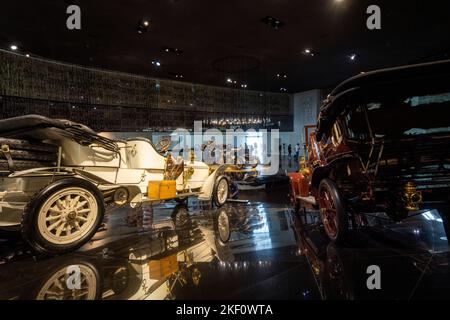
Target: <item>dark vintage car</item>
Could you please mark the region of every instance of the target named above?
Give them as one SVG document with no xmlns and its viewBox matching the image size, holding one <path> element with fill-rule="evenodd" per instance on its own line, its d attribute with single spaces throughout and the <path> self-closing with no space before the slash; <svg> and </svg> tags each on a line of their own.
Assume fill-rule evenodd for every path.
<svg viewBox="0 0 450 320">
<path fill-rule="evenodd" d="M 307 145 L 308 156 L 300 172 L 291 174 L 292 198 L 297 209 L 302 201 L 309 198 L 311 203 L 319 207 L 324 228 L 329 238 L 335 242 L 344 242 L 350 229 L 364 223 L 364 213 L 385 213 L 395 221 L 401 221 L 410 215 L 423 213 L 431 209 L 438 209 L 443 220 L 448 220 L 450 204 L 450 60 L 388 69 L 364 73 L 345 81 L 332 91 L 321 107 L 316 130 L 310 135 Z"/>
</svg>

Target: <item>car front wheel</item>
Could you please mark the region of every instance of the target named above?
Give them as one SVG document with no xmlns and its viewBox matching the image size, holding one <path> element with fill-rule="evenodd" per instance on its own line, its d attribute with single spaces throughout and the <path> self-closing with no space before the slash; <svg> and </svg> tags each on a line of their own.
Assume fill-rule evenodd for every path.
<svg viewBox="0 0 450 320">
<path fill-rule="evenodd" d="M 223 206 L 226 202 L 229 196 L 229 184 L 227 178 L 223 176 L 220 176 L 216 181 L 213 194 L 213 198 L 215 205 L 219 207 Z"/>
<path fill-rule="evenodd" d="M 28 244 L 35 250 L 41 253 L 52 255 L 61 254 L 72 251 L 80 247 L 92 238 L 102 222 L 105 209 L 104 204 L 103 197 L 99 190 L 94 185 L 87 181 L 75 178 L 70 178 L 57 181 L 45 188 L 32 199 L 25 209 L 22 220 L 22 235 Z"/>
</svg>

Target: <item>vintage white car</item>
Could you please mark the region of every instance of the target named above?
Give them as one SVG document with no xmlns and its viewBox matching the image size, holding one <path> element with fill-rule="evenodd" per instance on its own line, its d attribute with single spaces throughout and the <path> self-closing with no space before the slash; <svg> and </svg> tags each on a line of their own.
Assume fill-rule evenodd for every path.
<svg viewBox="0 0 450 320">
<path fill-rule="evenodd" d="M 192 158 L 185 163 L 182 159 L 176 159 L 170 154 L 161 155 L 165 150 L 158 152 L 153 144 L 145 138 L 130 139 L 126 141 L 112 140 L 101 136 L 85 126 L 65 120 L 59 120 L 33 115 L 0 120 L 0 229 L 20 230 L 24 239 L 36 251 L 47 254 L 60 254 L 77 249 L 92 238 L 102 222 L 106 205 L 124 205 L 128 203 L 133 206 L 143 203 L 172 199 L 183 200 L 191 196 L 197 197 L 201 200 L 210 201 L 217 206 L 221 206 L 227 201 L 229 193 L 229 178 L 225 175 L 226 165 L 221 166 L 213 170 L 206 164 Z M 154 188 L 163 188 L 160 198 Z"/>
</svg>

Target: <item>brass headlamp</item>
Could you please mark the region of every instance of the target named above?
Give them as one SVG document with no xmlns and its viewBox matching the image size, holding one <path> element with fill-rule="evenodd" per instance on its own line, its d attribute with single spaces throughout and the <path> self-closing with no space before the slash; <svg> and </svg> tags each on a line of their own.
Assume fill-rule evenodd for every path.
<svg viewBox="0 0 450 320">
<path fill-rule="evenodd" d="M 405 205 L 405 209 L 409 210 L 410 211 L 416 211 L 420 209 L 420 205 L 422 202 L 422 194 L 419 190 L 418 192 L 416 186 L 413 182 L 407 182 L 405 186 L 404 187 L 404 194 L 403 194 Z"/>
</svg>

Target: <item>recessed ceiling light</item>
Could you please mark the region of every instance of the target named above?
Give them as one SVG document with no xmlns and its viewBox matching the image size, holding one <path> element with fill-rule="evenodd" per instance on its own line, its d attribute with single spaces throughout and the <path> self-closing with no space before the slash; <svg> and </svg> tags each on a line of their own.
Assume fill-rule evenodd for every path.
<svg viewBox="0 0 450 320">
<path fill-rule="evenodd" d="M 226 82 L 227 80 L 227 83 L 233 83 L 233 80 L 231 78 L 227 78 Z"/>
<path fill-rule="evenodd" d="M 167 47 L 163 47 L 162 50 L 167 53 L 173 53 L 177 55 L 181 55 L 183 52 L 183 50 L 176 48 Z"/>
<path fill-rule="evenodd" d="M 161 62 L 157 60 L 155 60 L 151 62 L 153 66 L 154 65 L 156 67 L 160 67 L 161 66 Z"/>
<path fill-rule="evenodd" d="M 13 44 L 13 45 L 10 46 L 10 49 L 15 51 L 16 50 L 18 49 L 18 46 Z"/>
<path fill-rule="evenodd" d="M 141 19 L 138 23 L 136 27 L 138 34 L 141 34 L 147 32 L 148 28 L 150 25 L 150 21 L 145 19 Z"/>
<path fill-rule="evenodd" d="M 26 54 L 26 57 L 30 57 L 30 54 Z"/>
<path fill-rule="evenodd" d="M 355 61 L 357 58 L 357 54 L 353 54 L 355 53 L 351 54 L 348 56 L 351 61 Z"/>
<path fill-rule="evenodd" d="M 302 53 L 302 54 L 310 56 L 314 56 L 318 53 L 317 52 L 309 48 L 307 48 L 303 50 Z"/>
</svg>

